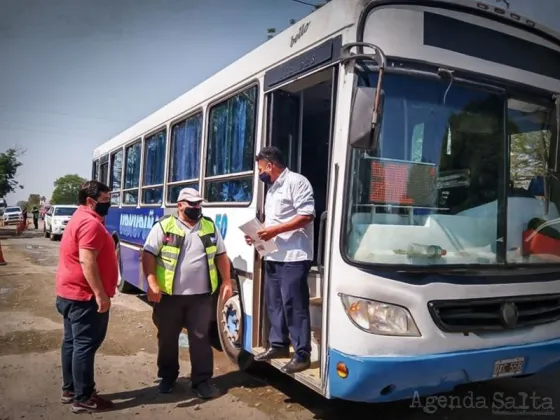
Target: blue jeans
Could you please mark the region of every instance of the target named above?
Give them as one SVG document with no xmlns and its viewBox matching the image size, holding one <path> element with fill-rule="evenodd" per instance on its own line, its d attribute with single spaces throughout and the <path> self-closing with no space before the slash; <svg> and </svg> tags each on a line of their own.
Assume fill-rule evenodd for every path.
<svg viewBox="0 0 560 420">
<path fill-rule="evenodd" d="M 66 391 L 74 392 L 76 401 L 85 402 L 90 398 L 95 389 L 94 374 L 94 366 L 95 354 L 105 339 L 107 331 L 110 312 L 98 313 L 98 307 L 95 300 L 85 301 L 75 301 L 57 297 L 56 302 L 56 308 L 63 317 L 64 325 L 64 332 L 61 353 L 63 384 L 62 389 Z"/>
<path fill-rule="evenodd" d="M 311 351 L 311 338 L 310 325 L 308 276 L 311 266 L 311 261 L 289 262 L 281 262 L 265 261 L 265 283 L 264 287 L 267 311 L 270 325 L 269 343 L 272 348 L 288 347 L 291 339 L 297 358 L 304 359 L 309 358 Z"/>
</svg>

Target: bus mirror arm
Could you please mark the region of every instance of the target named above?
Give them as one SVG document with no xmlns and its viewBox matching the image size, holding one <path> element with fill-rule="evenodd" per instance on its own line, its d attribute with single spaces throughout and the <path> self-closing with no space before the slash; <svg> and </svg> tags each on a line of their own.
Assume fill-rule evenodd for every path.
<svg viewBox="0 0 560 420">
<path fill-rule="evenodd" d="M 354 86 L 352 99 L 349 136 L 349 144 L 352 148 L 366 150 L 375 150 L 379 142 L 384 98 L 382 87 L 384 73 L 386 66 L 386 56 L 380 48 L 372 44 L 360 42 L 346 44 L 342 47 L 341 62 L 344 64 L 358 60 L 367 60 L 375 62 L 378 67 L 378 73 L 377 84 L 375 88 L 359 86 Z M 369 55 L 362 52 L 364 47 L 372 49 L 374 53 Z M 351 48 L 358 47 L 360 53 L 356 54 L 351 53 Z"/>
<path fill-rule="evenodd" d="M 317 266 L 318 270 L 321 275 L 323 274 L 324 249 L 325 249 L 324 245 L 325 239 L 325 231 L 328 212 L 324 211 L 320 217 L 319 232 L 318 240 L 317 259 Z"/>
</svg>

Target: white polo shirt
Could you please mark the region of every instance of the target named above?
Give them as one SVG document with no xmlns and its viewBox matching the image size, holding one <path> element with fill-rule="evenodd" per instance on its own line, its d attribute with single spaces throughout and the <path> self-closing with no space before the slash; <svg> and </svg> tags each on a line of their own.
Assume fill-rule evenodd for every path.
<svg viewBox="0 0 560 420">
<path fill-rule="evenodd" d="M 265 226 L 269 227 L 285 223 L 289 221 L 298 215 L 315 215 L 313 189 L 307 178 L 286 168 L 270 188 L 267 193 L 265 204 Z M 264 260 L 282 262 L 311 261 L 313 257 L 314 223 L 310 222 L 304 228 L 280 234 L 273 239 L 279 250 L 267 256 Z"/>
</svg>

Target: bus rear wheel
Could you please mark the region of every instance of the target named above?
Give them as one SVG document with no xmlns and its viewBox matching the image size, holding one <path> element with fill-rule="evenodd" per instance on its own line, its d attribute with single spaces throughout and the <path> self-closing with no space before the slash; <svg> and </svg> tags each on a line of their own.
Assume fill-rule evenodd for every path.
<svg viewBox="0 0 560 420">
<path fill-rule="evenodd" d="M 242 347 L 244 331 L 243 318 L 239 295 L 236 291 L 233 296 L 224 302 L 220 294 L 218 297 L 216 319 L 219 339 L 223 351 L 229 360 L 234 364 L 242 371 L 246 371 L 254 364 L 253 355 L 243 349 Z"/>
</svg>

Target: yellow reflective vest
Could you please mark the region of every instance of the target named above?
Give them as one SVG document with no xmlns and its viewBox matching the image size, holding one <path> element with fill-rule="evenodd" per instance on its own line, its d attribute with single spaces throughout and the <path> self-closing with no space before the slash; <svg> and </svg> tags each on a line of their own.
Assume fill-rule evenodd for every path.
<svg viewBox="0 0 560 420">
<path fill-rule="evenodd" d="M 186 234 L 176 223 L 180 223 L 174 215 L 166 215 L 158 221 L 163 231 L 163 245 L 159 254 L 156 258 L 156 275 L 158 284 L 162 292 L 166 294 L 171 295 L 173 291 L 173 285 L 176 273 L 178 261 L 182 250 Z M 201 227 L 197 233 L 204 245 L 207 257 L 209 280 L 211 293 L 215 293 L 218 287 L 218 273 L 215 263 L 215 258 L 217 250 L 217 243 L 216 228 L 214 222 L 209 218 L 203 216 L 200 221 Z"/>
</svg>

